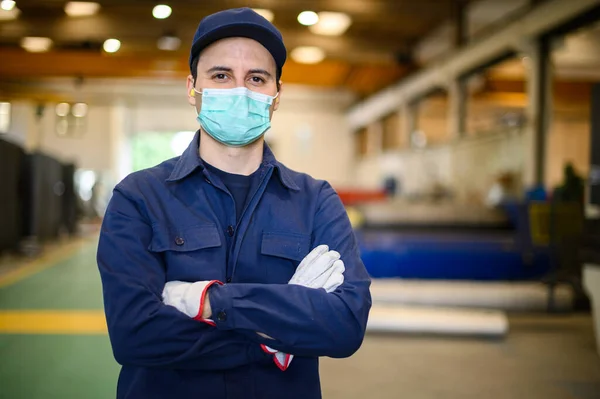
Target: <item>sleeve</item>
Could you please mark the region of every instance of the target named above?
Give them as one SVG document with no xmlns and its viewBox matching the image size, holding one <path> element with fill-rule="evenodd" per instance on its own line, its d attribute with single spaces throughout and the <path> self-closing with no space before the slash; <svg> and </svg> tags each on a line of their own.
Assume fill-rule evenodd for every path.
<svg viewBox="0 0 600 399">
<path fill-rule="evenodd" d="M 228 331 L 235 330 L 243 331 L 252 339 L 280 351 L 300 356 L 314 356 L 345 357 L 351 356 L 361 346 L 365 333 L 368 315 L 371 306 L 370 279 L 361 260 L 357 243 L 343 204 L 331 186 L 326 183 L 320 194 L 318 211 L 315 216 L 315 226 L 313 232 L 313 246 L 324 244 L 339 252 L 345 265 L 344 282 L 336 291 L 329 293 L 321 289 L 313 289 L 297 285 L 232 284 L 212 287 L 209 292 L 212 311 L 217 328 Z M 259 337 L 254 331 L 259 331 L 276 339 L 270 340 Z"/>
<path fill-rule="evenodd" d="M 147 249 L 151 239 L 151 228 L 140 213 L 138 206 L 117 187 L 109 204 L 102 226 L 97 254 L 97 259 L 103 287 L 104 302 L 109 334 L 115 358 L 119 364 L 149 367 L 208 370 L 224 370 L 259 361 L 271 360 L 257 345 L 242 334 L 232 331 L 223 331 L 188 317 L 173 307 L 163 304 L 161 294 L 166 281 L 165 266 L 161 258 Z"/>
</svg>

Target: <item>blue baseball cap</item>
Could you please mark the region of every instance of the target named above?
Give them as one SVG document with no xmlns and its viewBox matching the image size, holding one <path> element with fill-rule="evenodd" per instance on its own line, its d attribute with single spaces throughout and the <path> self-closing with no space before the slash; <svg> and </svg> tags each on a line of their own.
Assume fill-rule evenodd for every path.
<svg viewBox="0 0 600 399">
<path fill-rule="evenodd" d="M 218 12 L 205 17 L 200 22 L 193 39 L 189 60 L 190 70 L 192 69 L 192 61 L 202 50 L 211 44 L 221 39 L 233 37 L 243 37 L 252 39 L 263 45 L 271 54 L 275 61 L 277 69 L 277 81 L 280 78 L 282 69 L 287 57 L 287 53 L 281 33 L 273 24 L 250 8 L 236 8 Z"/>
</svg>

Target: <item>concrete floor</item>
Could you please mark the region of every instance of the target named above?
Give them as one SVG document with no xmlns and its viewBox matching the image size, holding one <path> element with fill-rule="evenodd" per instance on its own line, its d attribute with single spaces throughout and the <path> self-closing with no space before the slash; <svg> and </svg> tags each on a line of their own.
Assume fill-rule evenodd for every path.
<svg viewBox="0 0 600 399">
<path fill-rule="evenodd" d="M 600 398 L 600 359 L 595 350 L 591 320 L 588 315 L 562 316 L 529 315 L 510 317 L 511 332 L 504 340 L 381 335 L 368 335 L 360 351 L 349 359 L 321 359 L 321 373 L 324 399 L 448 398 L 503 398 L 585 399 Z M 100 281 L 95 263 L 95 243 L 91 242 L 65 252 L 26 264 L 0 277 L 0 399 L 97 399 L 114 398 L 119 367 L 114 361 L 104 326 L 97 321 L 103 319 Z"/>
<path fill-rule="evenodd" d="M 366 397 L 376 399 L 409 398 L 413 399 L 426 398 L 468 398 L 529 399 L 533 398 L 556 399 L 600 399 L 600 356 L 596 353 L 591 321 L 588 315 L 552 317 L 529 316 L 510 317 L 511 332 L 504 340 L 378 335 L 367 335 L 364 345 L 355 356 L 346 360 L 323 359 L 321 363 L 322 384 L 325 398 L 357 399 Z"/>
</svg>

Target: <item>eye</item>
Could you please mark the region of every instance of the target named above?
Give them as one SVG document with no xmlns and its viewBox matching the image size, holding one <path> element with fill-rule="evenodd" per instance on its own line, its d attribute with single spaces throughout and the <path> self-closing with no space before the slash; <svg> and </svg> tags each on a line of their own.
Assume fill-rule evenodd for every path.
<svg viewBox="0 0 600 399">
<path fill-rule="evenodd" d="M 218 80 L 223 80 L 227 79 L 227 75 L 223 73 L 218 73 L 213 76 L 213 79 Z"/>
<path fill-rule="evenodd" d="M 251 82 L 256 84 L 260 84 L 265 83 L 265 80 L 262 78 L 258 76 L 254 76 L 252 77 L 251 78 Z"/>
</svg>

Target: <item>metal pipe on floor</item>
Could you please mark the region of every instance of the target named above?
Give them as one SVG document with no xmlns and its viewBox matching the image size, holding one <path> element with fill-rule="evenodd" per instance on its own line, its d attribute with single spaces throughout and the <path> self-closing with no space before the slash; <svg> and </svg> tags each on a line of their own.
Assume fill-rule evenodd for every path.
<svg viewBox="0 0 600 399">
<path fill-rule="evenodd" d="M 376 332 L 422 334 L 459 336 L 485 336 L 502 337 L 508 333 L 508 320 L 504 312 L 445 308 L 427 308 L 404 306 L 396 306 L 374 305 L 371 310 L 367 326 L 367 332 Z"/>
<path fill-rule="evenodd" d="M 391 279 L 374 279 L 371 288 L 371 292 L 374 304 L 390 304 L 420 306 L 442 306 L 463 308 L 492 309 L 511 311 L 548 311 L 550 306 L 552 311 L 566 311 L 573 309 L 574 293 L 570 285 L 558 284 L 552 289 L 543 283 L 535 282 L 478 282 L 456 281 L 434 281 Z"/>
</svg>

